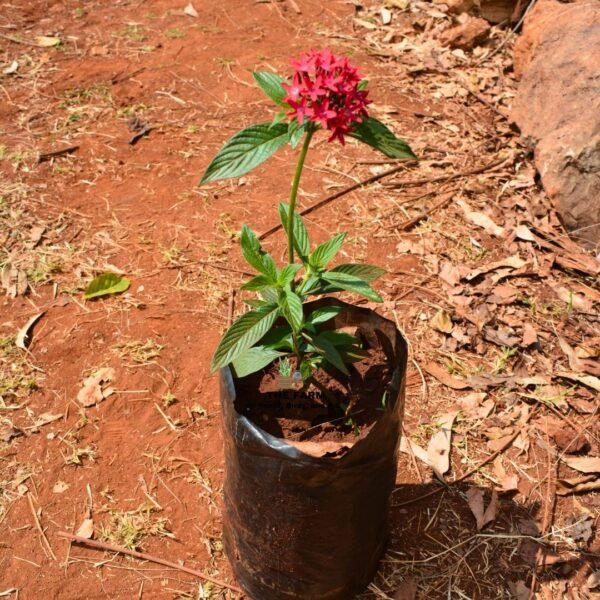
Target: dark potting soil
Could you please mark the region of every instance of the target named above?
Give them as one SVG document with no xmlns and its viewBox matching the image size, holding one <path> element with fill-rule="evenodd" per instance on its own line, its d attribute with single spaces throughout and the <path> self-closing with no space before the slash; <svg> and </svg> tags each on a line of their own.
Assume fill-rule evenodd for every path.
<svg viewBox="0 0 600 600">
<path fill-rule="evenodd" d="M 381 414 L 387 398 L 387 391 L 394 371 L 382 349 L 367 349 L 368 356 L 350 366 L 350 377 L 336 370 L 330 372 L 320 369 L 313 373 L 318 385 L 312 383 L 303 389 L 284 389 L 290 384 L 281 378 L 277 362 L 258 372 L 237 380 L 236 409 L 268 433 L 291 442 L 332 442 L 349 447 L 366 436 Z M 338 455 L 345 453 L 343 448 L 337 451 L 325 453 Z M 291 359 L 293 373 L 296 360 Z"/>
</svg>

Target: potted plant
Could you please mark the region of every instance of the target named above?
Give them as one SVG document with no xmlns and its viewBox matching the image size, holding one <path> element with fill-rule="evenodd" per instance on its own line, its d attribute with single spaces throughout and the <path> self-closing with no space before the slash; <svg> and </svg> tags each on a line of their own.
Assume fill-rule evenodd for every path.
<svg viewBox="0 0 600 600">
<path fill-rule="evenodd" d="M 245 300 L 251 309 L 240 316 L 225 333 L 213 356 L 211 370 L 220 372 L 226 463 L 224 494 L 224 546 L 240 585 L 254 600 L 300 599 L 304 600 L 349 599 L 365 587 L 374 574 L 386 541 L 388 502 L 396 477 L 396 456 L 402 421 L 407 353 L 405 340 L 393 323 L 370 310 L 348 304 L 329 296 L 339 291 L 350 292 L 378 303 L 382 299 L 370 284 L 385 272 L 377 266 L 349 263 L 331 266 L 346 237 L 342 232 L 312 249 L 306 227 L 296 208 L 298 186 L 312 138 L 325 130 L 331 142 L 354 138 L 394 158 L 415 158 L 408 145 L 367 112 L 369 102 L 367 84 L 347 59 L 325 50 L 307 52 L 291 63 L 295 71 L 290 81 L 268 72 L 253 73 L 257 84 L 281 109 L 272 122 L 250 126 L 232 137 L 209 165 L 200 183 L 244 175 L 287 144 L 300 149 L 288 203 L 279 204 L 279 214 L 287 239 L 287 264 L 279 267 L 251 229 L 244 224 L 240 236 L 242 255 L 257 273 L 240 289 L 258 293 L 256 298 Z"/>
</svg>

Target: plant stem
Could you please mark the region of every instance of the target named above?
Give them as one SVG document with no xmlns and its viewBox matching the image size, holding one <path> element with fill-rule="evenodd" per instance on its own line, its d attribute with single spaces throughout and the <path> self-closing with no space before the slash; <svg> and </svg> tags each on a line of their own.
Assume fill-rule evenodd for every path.
<svg viewBox="0 0 600 600">
<path fill-rule="evenodd" d="M 293 227 L 296 202 L 299 184 L 305 160 L 314 131 L 313 129 L 309 128 L 306 135 L 300 154 L 296 168 L 291 190 L 289 204 L 287 225 L 288 247 L 288 260 L 289 264 L 293 264 L 294 260 L 294 229 Z"/>
</svg>

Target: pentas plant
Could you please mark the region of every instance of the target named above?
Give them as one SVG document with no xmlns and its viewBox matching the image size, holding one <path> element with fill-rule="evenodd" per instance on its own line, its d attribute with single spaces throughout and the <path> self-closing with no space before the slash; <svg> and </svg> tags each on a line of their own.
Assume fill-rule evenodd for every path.
<svg viewBox="0 0 600 600">
<path fill-rule="evenodd" d="M 332 367 L 347 375 L 349 365 L 365 356 L 360 340 L 348 333 L 322 328 L 323 324 L 341 312 L 338 306 L 321 307 L 307 314 L 303 305 L 311 297 L 343 291 L 351 292 L 380 303 L 381 298 L 370 284 L 386 271 L 377 266 L 349 263 L 329 267 L 343 244 L 346 234 L 340 233 L 312 249 L 306 227 L 296 208 L 299 183 L 312 137 L 323 129 L 329 133 L 328 141 L 345 143 L 346 137 L 353 138 L 380 151 L 389 158 L 416 158 L 407 143 L 399 139 L 382 123 L 367 113 L 369 102 L 367 83 L 345 57 L 336 56 L 329 50 L 307 52 L 291 62 L 294 72 L 290 80 L 268 72 L 252 73 L 258 85 L 281 109 L 272 122 L 250 126 L 233 136 L 210 163 L 200 183 L 241 176 L 259 165 L 287 143 L 294 149 L 302 142 L 292 183 L 289 203 L 279 203 L 279 215 L 287 237 L 288 263 L 279 269 L 271 255 L 264 250 L 254 232 L 244 224 L 240 237 L 242 254 L 257 274 L 240 288 L 257 293 L 257 298 L 246 301 L 252 308 L 234 322 L 220 342 L 212 359 L 211 371 L 231 364 L 236 375 L 242 377 L 262 369 L 277 359 L 289 364 L 288 359 L 295 356 L 297 372 L 305 384 L 311 381 L 315 369 Z"/>
</svg>

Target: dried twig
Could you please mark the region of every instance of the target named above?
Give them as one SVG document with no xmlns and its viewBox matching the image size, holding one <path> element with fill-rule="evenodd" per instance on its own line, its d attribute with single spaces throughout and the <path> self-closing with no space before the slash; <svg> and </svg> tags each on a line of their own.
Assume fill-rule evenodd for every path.
<svg viewBox="0 0 600 600">
<path fill-rule="evenodd" d="M 499 158 L 482 166 L 450 174 L 405 181 L 391 182 L 385 185 L 386 187 L 395 188 L 421 185 L 431 183 L 442 181 L 450 181 L 461 178 L 479 174 L 504 164 L 510 160 L 506 157 L 502 158 Z"/>
<path fill-rule="evenodd" d="M 552 446 L 546 433 L 546 443 L 548 450 L 548 459 L 546 501 L 544 507 L 543 521 L 541 527 L 541 535 L 546 536 L 553 521 L 554 511 L 556 500 L 556 473 L 557 463 L 552 461 Z M 537 574 L 543 570 L 546 560 L 546 549 L 541 545 L 537 551 L 535 568 L 533 572 L 529 596 L 529 600 L 534 600 L 536 595 L 537 581 Z"/>
<path fill-rule="evenodd" d="M 50 160 L 50 159 L 73 153 L 79 149 L 79 145 L 73 145 L 65 148 L 53 151 L 44 152 L 40 152 L 37 159 L 37 164 Z"/>
<path fill-rule="evenodd" d="M 341 190 L 309 207 L 299 212 L 302 217 L 309 214 L 343 196 L 353 191 L 392 175 L 404 169 L 407 162 L 416 162 L 412 159 L 408 159 L 403 161 L 398 165 L 381 173 L 377 174 Z M 282 225 L 278 224 L 260 235 L 258 240 L 263 240 L 282 229 Z"/>
<path fill-rule="evenodd" d="M 57 559 L 54 553 L 46 535 L 42 527 L 38 516 L 34 507 L 32 497 L 30 493 L 28 493 L 27 496 L 29 504 L 32 514 L 34 518 L 35 524 L 40 534 L 41 538 L 43 542 L 43 546 L 45 546 L 52 558 L 56 561 Z"/>
<path fill-rule="evenodd" d="M 58 536 L 69 540 L 72 542 L 87 546 L 91 548 L 117 553 L 158 564 L 190 574 L 221 587 L 227 588 L 240 594 L 244 592 L 238 587 L 209 576 L 201 572 L 167 560 L 144 553 L 132 550 L 116 547 L 111 545 L 70 534 L 66 532 L 57 532 Z"/>
</svg>

